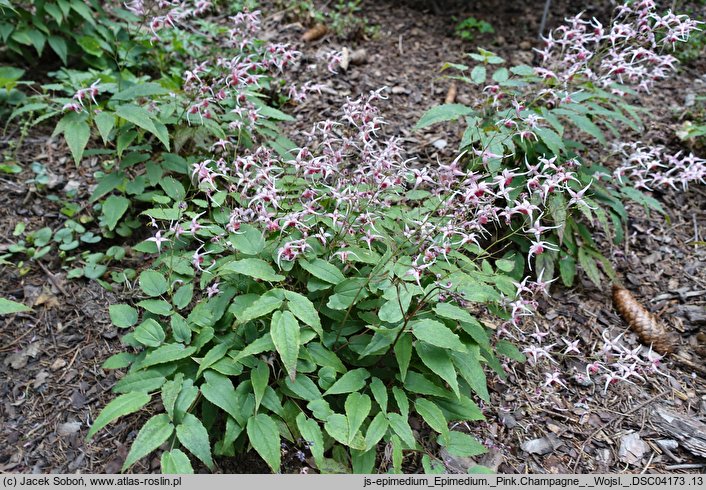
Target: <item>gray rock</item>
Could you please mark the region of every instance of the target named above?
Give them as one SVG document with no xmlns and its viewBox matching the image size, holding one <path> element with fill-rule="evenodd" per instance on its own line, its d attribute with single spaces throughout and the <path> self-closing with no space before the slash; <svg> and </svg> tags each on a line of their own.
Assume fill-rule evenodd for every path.
<svg viewBox="0 0 706 490">
<path fill-rule="evenodd" d="M 533 454 L 543 455 L 551 453 L 563 443 L 552 434 L 549 435 L 544 437 L 531 440 L 525 442 L 521 445 L 521 449 L 526 452 Z"/>
<path fill-rule="evenodd" d="M 645 453 L 649 450 L 649 446 L 643 441 L 638 433 L 632 432 L 634 433 L 627 434 L 621 437 L 620 441 L 620 445 L 618 453 L 619 458 L 623 463 L 634 464 L 638 463 L 643 457 Z"/>
</svg>

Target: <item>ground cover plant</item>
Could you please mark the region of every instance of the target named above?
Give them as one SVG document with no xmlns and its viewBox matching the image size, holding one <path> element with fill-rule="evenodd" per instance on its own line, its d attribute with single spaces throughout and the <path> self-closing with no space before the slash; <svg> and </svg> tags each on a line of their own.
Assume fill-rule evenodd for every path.
<svg viewBox="0 0 706 490">
<path fill-rule="evenodd" d="M 472 55 L 478 67 L 455 66 L 469 83 L 488 84 L 488 69 L 496 66 L 479 107 L 445 105 L 427 112 L 417 127 L 462 117 L 468 126 L 458 159 L 432 166 L 404 159 L 400 141 L 385 137 L 379 90 L 344 102 L 336 118 L 315 122 L 303 147 L 282 136 L 276 121 L 288 120 L 287 103 L 302 101 L 317 85 L 292 86 L 286 79 L 286 69 L 297 63 L 298 53 L 289 46 L 257 40 L 258 11 L 234 11 L 229 31 L 207 20 L 213 5 L 207 2 L 128 2 L 126 10 L 142 27 L 115 26 L 140 55 L 115 50 L 115 65 L 95 67 L 90 57 L 62 70 L 14 109 L 10 119 L 32 116 L 32 124 L 55 119 L 77 165 L 90 154 L 104 161 L 92 198 L 98 234 L 71 220 L 59 231 L 31 230 L 13 252 L 39 261 L 52 240 L 67 253 L 95 240 L 131 238 L 134 250 L 155 258 L 146 268 L 121 275 L 138 292 L 134 302 L 111 305 L 110 320 L 124 331 L 125 350 L 105 361 L 104 369 L 128 369 L 114 388 L 116 397 L 91 424 L 89 439 L 118 418 L 150 407 L 158 410 L 139 431 L 124 462 L 123 471 L 167 442 L 160 459 L 162 472 L 192 473 L 194 460 L 213 470 L 215 459 L 254 449 L 275 472 L 281 470 L 283 456 L 313 459 L 318 472 L 402 471 L 404 453 L 419 452 L 426 472 L 444 471 L 430 447 L 421 444 L 408 421 L 416 413 L 434 433 L 434 442 L 456 456 L 475 456 L 487 450 L 478 440 L 450 423 L 483 420 L 478 402 L 490 402 L 485 375 L 504 377 L 507 361 L 526 359 L 510 339 L 557 273 L 567 286 L 574 281 L 577 262 L 594 282 L 601 282 L 599 266 L 612 279 L 613 271 L 589 227 L 595 220 L 607 235 L 619 241 L 627 198 L 657 209 L 660 205 L 640 190 L 704 181 L 704 161 L 628 145 L 615 146 L 627 159 L 615 172 L 581 161 L 581 144 L 571 137 L 571 125 L 604 142 L 602 127 L 618 135 L 618 124 L 639 129 L 639 110 L 623 101 L 632 88 L 651 89 L 648 73 L 669 72 L 673 59 L 653 49 L 683 41 L 697 24 L 683 17 L 657 14 L 651 2 L 621 8 L 615 24 L 606 28 L 578 17 L 551 38 L 541 67 L 501 68 L 502 59 L 484 50 Z M 104 259 L 121 261 L 120 247 L 66 258 L 74 277 L 94 278 L 110 288 Z M 213 36 L 227 36 L 225 55 L 208 47 Z M 606 385 L 636 375 L 606 369 Z M 550 355 L 546 349 L 525 349 L 533 361 Z M 562 385 L 559 373 L 551 373 L 547 385 Z M 386 447 L 391 455 L 389 466 L 379 458 Z M 500 327 L 482 322 L 489 316 L 500 320 Z M 8 313 L 19 307 L 1 303 Z"/>
</svg>

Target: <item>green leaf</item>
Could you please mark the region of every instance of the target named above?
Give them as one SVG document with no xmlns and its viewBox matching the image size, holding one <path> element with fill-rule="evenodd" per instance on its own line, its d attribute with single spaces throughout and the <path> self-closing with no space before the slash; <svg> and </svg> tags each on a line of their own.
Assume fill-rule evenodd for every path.
<svg viewBox="0 0 706 490">
<path fill-rule="evenodd" d="M 172 301 L 175 307 L 182 309 L 189 305 L 193 297 L 193 283 L 189 282 L 190 283 L 185 284 L 177 289 L 172 298 Z"/>
<path fill-rule="evenodd" d="M 377 454 L 377 451 L 371 449 L 369 450 L 351 449 L 351 460 L 353 473 L 358 474 L 370 474 L 374 472 Z"/>
<path fill-rule="evenodd" d="M 516 75 L 521 76 L 532 76 L 535 74 L 534 70 L 531 66 L 525 65 L 518 65 L 510 68 L 510 72 L 511 72 Z"/>
<path fill-rule="evenodd" d="M 317 311 L 313 303 L 306 297 L 296 292 L 285 290 L 285 297 L 288 301 L 287 308 L 300 320 L 307 325 L 313 328 L 320 338 L 323 338 L 323 331 L 318 312 Z"/>
<path fill-rule="evenodd" d="M 356 392 L 353 392 L 348 395 L 345 402 L 345 411 L 348 422 L 348 445 L 350 446 L 353 442 L 354 436 L 356 435 L 362 424 L 370 412 L 372 406 L 370 396 Z"/>
<path fill-rule="evenodd" d="M 224 357 L 230 348 L 231 348 L 232 344 L 228 342 L 224 342 L 218 344 L 209 350 L 203 358 L 201 359 L 197 373 L 197 378 L 205 370 L 211 366 Z"/>
<path fill-rule="evenodd" d="M 175 421 L 175 409 L 177 398 L 182 390 L 183 382 L 183 373 L 178 373 L 173 380 L 170 380 L 164 383 L 161 390 L 161 397 L 164 408 L 172 421 Z"/>
<path fill-rule="evenodd" d="M 169 141 L 168 136 L 166 136 L 158 130 L 149 113 L 142 107 L 130 104 L 116 106 L 115 112 L 118 116 L 155 135 L 163 144 L 169 152 Z"/>
<path fill-rule="evenodd" d="M 168 283 L 162 274 L 154 270 L 145 270 L 140 274 L 139 281 L 140 289 L 147 295 L 151 297 L 159 296 L 165 293 L 168 288 Z"/>
<path fill-rule="evenodd" d="M 164 474 L 193 474 L 194 471 L 187 455 L 179 449 L 172 449 L 172 450 L 164 452 L 161 457 L 161 472 Z"/>
<path fill-rule="evenodd" d="M 136 324 L 138 320 L 138 310 L 133 307 L 126 304 L 109 305 L 109 315 L 112 322 L 117 328 L 127 328 Z"/>
<path fill-rule="evenodd" d="M 150 402 L 151 398 L 149 394 L 137 392 L 133 392 L 119 396 L 107 404 L 93 423 L 86 437 L 87 441 L 91 439 L 98 431 L 113 421 L 125 415 L 136 412 Z"/>
<path fill-rule="evenodd" d="M 557 133 L 552 130 L 548 128 L 542 127 L 535 127 L 532 131 L 542 140 L 553 155 L 560 155 L 562 150 L 564 149 L 564 144 L 562 139 Z"/>
<path fill-rule="evenodd" d="M 222 409 L 240 423 L 243 419 L 240 410 L 239 400 L 235 393 L 234 387 L 230 379 L 214 371 L 209 370 L 204 373 L 207 382 L 201 386 L 201 392 L 206 399 L 215 405 Z"/>
<path fill-rule="evenodd" d="M 265 293 L 257 299 L 249 306 L 245 308 L 241 315 L 235 314 L 240 323 L 246 323 L 254 319 L 264 316 L 277 309 L 282 305 L 284 301 L 276 295 L 268 293 Z"/>
<path fill-rule="evenodd" d="M 417 398 L 415 402 L 415 410 L 432 429 L 441 434 L 448 440 L 449 435 L 448 422 L 443 413 L 435 403 L 423 398 Z"/>
<path fill-rule="evenodd" d="M 365 368 L 359 368 L 350 371 L 341 376 L 324 394 L 324 396 L 349 393 L 361 390 L 365 385 L 365 381 L 370 377 L 370 373 Z"/>
<path fill-rule="evenodd" d="M 378 412 L 368 427 L 365 438 L 366 449 L 371 449 L 375 447 L 380 440 L 384 437 L 388 430 L 389 424 L 388 420 L 383 412 Z"/>
<path fill-rule="evenodd" d="M 406 378 L 407 372 L 412 356 L 413 344 L 412 335 L 402 333 L 394 347 L 394 353 L 399 366 L 401 380 L 404 382 Z"/>
<path fill-rule="evenodd" d="M 630 199 L 642 205 L 647 209 L 653 209 L 659 212 L 664 215 L 667 214 L 659 201 L 652 197 L 645 194 L 639 190 L 631 187 L 624 187 L 619 191 Z"/>
<path fill-rule="evenodd" d="M 300 345 L 300 327 L 296 319 L 292 313 L 288 311 L 283 312 L 277 311 L 272 316 L 270 328 L 270 333 L 274 345 L 292 381 L 296 378 L 297 361 Z"/>
<path fill-rule="evenodd" d="M 66 41 L 60 36 L 53 35 L 48 37 L 47 41 L 50 46 L 54 52 L 58 55 L 64 65 L 68 64 L 67 63 L 68 53 L 68 47 Z"/>
<path fill-rule="evenodd" d="M 580 247 L 578 253 L 578 257 L 579 263 L 584 271 L 588 277 L 595 285 L 600 287 L 601 281 L 601 275 L 596 263 L 595 259 L 589 255 L 586 251 L 584 247 Z"/>
<path fill-rule="evenodd" d="M 348 445 L 349 435 L 348 425 L 346 417 L 341 414 L 333 413 L 335 414 L 330 415 L 325 422 L 324 427 L 327 433 L 335 440 L 344 445 Z"/>
<path fill-rule="evenodd" d="M 413 291 L 411 291 L 403 284 L 399 289 L 395 288 L 391 289 L 392 293 L 390 299 L 379 309 L 378 316 L 382 321 L 394 324 L 402 320 L 410 305 L 413 297 Z"/>
<path fill-rule="evenodd" d="M 167 302 L 163 300 L 156 300 L 152 299 L 150 300 L 143 300 L 137 303 L 137 307 L 138 306 L 144 309 L 153 314 L 163 316 L 167 316 L 171 314 L 172 310 L 171 305 Z"/>
<path fill-rule="evenodd" d="M 448 443 L 446 442 L 440 437 L 438 441 L 440 445 L 444 446 L 451 455 L 459 457 L 471 457 L 486 453 L 487 449 L 483 445 L 470 435 L 456 431 L 451 431 Z"/>
<path fill-rule="evenodd" d="M 423 342 L 416 343 L 416 351 L 424 364 L 433 372 L 444 380 L 451 388 L 458 398 L 460 394 L 456 371 L 449 354 L 446 350 Z"/>
<path fill-rule="evenodd" d="M 257 108 L 259 115 L 267 118 L 282 121 L 294 121 L 295 119 L 291 116 L 281 111 L 271 107 L 262 105 Z"/>
<path fill-rule="evenodd" d="M 258 255 L 265 247 L 265 241 L 262 232 L 258 229 L 248 224 L 242 224 L 237 232 L 231 234 L 228 241 L 240 252 L 246 255 Z"/>
<path fill-rule="evenodd" d="M 493 81 L 500 83 L 507 81 L 509 77 L 509 72 L 507 68 L 501 67 L 494 72 L 492 76 Z"/>
<path fill-rule="evenodd" d="M 193 385 L 193 379 L 186 379 L 183 383 L 174 405 L 174 419 L 178 421 L 182 420 L 184 416 L 191 408 L 191 407 L 198 397 L 199 392 L 199 388 Z"/>
<path fill-rule="evenodd" d="M 376 401 L 380 407 L 381 411 L 385 412 L 387 411 L 388 397 L 387 389 L 380 379 L 376 377 L 373 377 L 369 385 L 374 397 Z"/>
<path fill-rule="evenodd" d="M 274 346 L 270 335 L 265 334 L 246 346 L 243 350 L 234 355 L 231 354 L 231 357 L 236 361 L 238 361 L 252 355 L 258 354 L 264 352 L 269 352 L 274 350 Z"/>
<path fill-rule="evenodd" d="M 560 275 L 563 283 L 566 287 L 571 287 L 573 284 L 576 272 L 576 263 L 575 259 L 571 256 L 562 254 L 562 256 L 558 262 L 559 266 Z"/>
<path fill-rule="evenodd" d="M 300 258 L 299 262 L 300 266 L 309 273 L 321 280 L 331 284 L 337 285 L 345 280 L 345 277 L 341 271 L 335 266 L 330 263 L 318 258 L 310 262 Z"/>
<path fill-rule="evenodd" d="M 31 308 L 28 307 L 21 303 L 10 300 L 4 298 L 0 298 L 0 315 L 11 314 L 15 313 L 31 311 Z"/>
<path fill-rule="evenodd" d="M 214 470 L 214 465 L 211 454 L 211 450 L 208 432 L 202 423 L 197 417 L 190 413 L 186 413 L 182 422 L 176 428 L 177 437 L 179 442 L 210 469 Z"/>
<path fill-rule="evenodd" d="M 150 347 L 158 347 L 165 339 L 166 335 L 161 325 L 156 320 L 149 318 L 136 327 L 133 333 L 135 340 L 141 344 Z"/>
<path fill-rule="evenodd" d="M 446 389 L 433 382 L 426 377 L 414 371 L 410 371 L 407 375 L 404 384 L 404 388 L 409 392 L 440 397 L 447 397 L 451 395 Z"/>
<path fill-rule="evenodd" d="M 268 364 L 262 360 L 258 360 L 255 367 L 251 371 L 250 378 L 253 389 L 253 393 L 255 397 L 255 411 L 257 412 L 267 387 L 268 387 L 270 373 Z"/>
<path fill-rule="evenodd" d="M 130 467 L 137 461 L 150 453 L 156 449 L 168 439 L 174 432 L 174 427 L 167 414 L 158 414 L 149 419 L 138 433 L 136 438 L 133 443 L 121 470 L 124 471 Z"/>
<path fill-rule="evenodd" d="M 299 374 L 293 382 L 290 378 L 285 378 L 285 386 L 296 395 L 307 401 L 313 401 L 320 400 L 322 395 L 315 383 L 307 376 Z"/>
<path fill-rule="evenodd" d="M 471 80 L 476 84 L 481 84 L 485 83 L 487 74 L 486 68 L 482 65 L 476 65 L 472 70 L 470 74 Z"/>
<path fill-rule="evenodd" d="M 435 346 L 463 352 L 467 350 L 456 334 L 439 321 L 427 319 L 411 322 L 412 332 L 416 338 Z"/>
<path fill-rule="evenodd" d="M 86 121 L 77 117 L 68 117 L 76 114 L 72 113 L 64 117 L 61 121 L 66 121 L 64 128 L 64 133 L 65 139 L 73 157 L 76 165 L 78 165 L 82 158 L 84 150 L 90 138 L 90 127 Z"/>
<path fill-rule="evenodd" d="M 606 140 L 604 135 L 600 128 L 590 119 L 587 116 L 579 114 L 571 113 L 566 115 L 578 128 L 590 135 L 596 138 L 598 142 L 604 145 L 606 144 Z"/>
<path fill-rule="evenodd" d="M 406 417 L 403 416 L 397 413 L 389 413 L 387 416 L 389 424 L 392 429 L 405 443 L 408 447 L 413 448 L 417 445 L 412 430 Z"/>
<path fill-rule="evenodd" d="M 328 300 L 327 306 L 333 310 L 343 310 L 360 301 L 366 297 L 367 293 L 365 287 L 367 280 L 366 278 L 358 277 L 355 277 L 347 279 L 335 286 L 334 290 L 335 294 L 331 295 Z"/>
<path fill-rule="evenodd" d="M 252 258 L 247 258 L 241 260 L 230 262 L 219 268 L 218 275 L 226 273 L 239 273 L 253 278 L 271 282 L 278 282 L 284 280 L 284 276 L 277 274 L 270 264 L 262 259 Z"/>
<path fill-rule="evenodd" d="M 483 368 L 480 363 L 480 350 L 478 346 L 470 346 L 468 354 L 463 354 L 456 352 L 451 352 L 451 357 L 453 362 L 457 368 L 457 372 L 464 378 L 474 392 L 482 399 L 488 403 L 490 400 L 490 396 L 487 390 L 487 380 Z"/>
<path fill-rule="evenodd" d="M 304 413 L 300 412 L 296 418 L 297 427 L 299 430 L 303 439 L 307 442 L 312 455 L 318 467 L 320 462 L 323 461 L 324 455 L 324 442 L 322 433 L 318 423 L 314 420 L 306 417 Z"/>
<path fill-rule="evenodd" d="M 497 353 L 505 356 L 513 360 L 520 362 L 526 362 L 526 357 L 519 351 L 517 347 L 508 341 L 504 339 L 497 342 L 495 348 Z"/>
<path fill-rule="evenodd" d="M 279 472 L 281 463 L 280 433 L 276 423 L 271 417 L 264 414 L 258 414 L 249 418 L 246 429 L 250 443 L 257 452 L 265 461 L 275 473 Z"/>
<path fill-rule="evenodd" d="M 158 389 L 163 385 L 166 380 L 165 376 L 161 372 L 156 369 L 152 370 L 140 371 L 127 374 L 127 375 L 119 380 L 114 386 L 113 391 L 117 393 L 123 393 L 140 392 L 147 393 Z"/>
<path fill-rule="evenodd" d="M 115 125 L 116 119 L 115 115 L 111 112 L 102 111 L 94 116 L 94 121 L 103 140 L 104 144 L 108 144 L 110 133 Z"/>
<path fill-rule="evenodd" d="M 149 367 L 150 366 L 174 361 L 186 358 L 196 353 L 196 347 L 186 347 L 182 344 L 178 343 L 171 343 L 163 345 L 152 351 L 148 352 L 144 359 L 140 364 L 141 368 Z"/>
<path fill-rule="evenodd" d="M 119 92 L 112 96 L 111 100 L 122 101 L 129 101 L 134 100 L 139 97 L 151 97 L 161 95 L 169 95 L 169 90 L 161 86 L 160 84 L 152 82 L 139 82 L 132 86 Z"/>
<path fill-rule="evenodd" d="M 100 368 L 107 370 L 120 369 L 127 367 L 135 360 L 136 356 L 137 355 L 126 352 L 122 352 L 113 355 L 104 361 Z"/>
<path fill-rule="evenodd" d="M 473 109 L 462 104 L 445 104 L 431 108 L 425 113 L 414 127 L 415 130 L 421 129 L 437 123 L 454 120 L 464 116 L 470 115 L 474 113 Z"/>
<path fill-rule="evenodd" d="M 471 322 L 475 321 L 471 314 L 466 310 L 456 305 L 448 303 L 439 303 L 434 306 L 434 311 L 440 316 L 448 319 L 455 320 L 463 322 Z M 514 268 L 514 262 L 513 265 Z"/>
<path fill-rule="evenodd" d="M 122 216 L 125 214 L 131 202 L 130 200 L 122 196 L 111 195 L 102 203 L 102 212 L 105 222 L 105 224 L 109 230 L 113 230 Z"/>
</svg>

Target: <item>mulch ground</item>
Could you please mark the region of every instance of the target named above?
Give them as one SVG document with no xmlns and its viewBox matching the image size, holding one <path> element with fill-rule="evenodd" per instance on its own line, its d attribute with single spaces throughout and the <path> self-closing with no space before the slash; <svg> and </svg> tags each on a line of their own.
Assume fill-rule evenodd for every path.
<svg viewBox="0 0 706 490">
<path fill-rule="evenodd" d="M 121 350 L 118 333 L 108 320 L 107 306 L 130 295 L 130 289 L 107 291 L 94 282 L 68 281 L 58 256 L 26 264 L 21 267 L 0 264 L 0 294 L 34 306 L 32 312 L 0 317 L 0 472 L 117 473 L 137 432 L 149 413 L 127 417 L 101 431 L 90 444 L 84 441 L 89 425 L 112 396 L 110 389 L 121 373 L 99 369 L 107 357 Z M 327 85 L 322 94 L 293 109 L 296 119 L 286 130 L 295 135 L 323 117 L 334 117 L 345 99 L 384 87 L 388 98 L 382 105 L 386 134 L 402 138 L 409 155 L 423 165 L 453 159 L 462 128 L 451 125 L 436 126 L 419 133 L 411 129 L 425 110 L 444 101 L 450 84 L 440 71 L 445 62 L 460 62 L 478 46 L 495 51 L 513 63 L 531 63 L 543 2 L 498 1 L 438 2 L 442 12 L 435 12 L 427 1 L 392 2 L 364 1 L 362 12 L 374 34 L 345 39 L 332 33 L 310 44 L 298 40 L 310 25 L 272 2 L 262 2 L 267 18 L 265 36 L 296 43 L 304 55 L 297 79 L 313 79 Z M 706 377 L 699 371 L 665 357 L 661 375 L 608 387 L 566 375 L 567 388 L 551 389 L 543 386 L 548 365 L 514 364 L 506 382 L 489 375 L 492 402 L 482 407 L 488 421 L 465 426 L 491 450 L 483 458 L 471 460 L 438 454 L 450 471 L 463 471 L 477 461 L 502 473 L 585 473 L 704 472 L 706 459 L 692 452 L 655 421 L 655 408 L 672 411 L 694 426 L 706 419 Z M 627 287 L 649 309 L 679 335 L 679 355 L 697 366 L 704 366 L 706 340 L 706 247 L 697 244 L 706 240 L 706 191 L 696 186 L 688 191 L 655 194 L 669 214 L 669 220 L 631 205 L 626 244 L 606 250 Z M 97 159 L 75 167 L 61 141 L 49 139 L 50 129 L 35 129 L 15 148 L 20 129 L 12 127 L 0 142 L 0 150 L 14 147 L 22 174 L 0 177 L 0 255 L 15 239 L 11 232 L 20 221 L 30 229 L 61 226 L 60 204 L 46 199 L 49 194 L 61 195 L 65 186 L 78 187 L 79 198 L 89 195 L 93 172 L 100 168 Z M 562 345 L 562 338 L 579 339 L 582 355 L 557 356 L 555 367 L 565 373 L 580 372 L 606 337 L 622 336 L 625 345 L 634 349 L 640 342 L 613 310 L 609 288 L 597 288 L 583 277 L 572 290 L 555 286 L 535 317 L 523 327 L 527 336 L 536 330 L 550 332 L 544 343 Z M 685 67 L 678 77 L 662 83 L 647 101 L 650 111 L 647 132 L 633 136 L 679 150 L 675 132 L 688 93 L 704 92 L 704 61 Z M 364 62 L 332 76 L 320 56 L 328 49 L 365 50 Z M 490 22 L 496 33 L 481 35 L 472 43 L 463 43 L 452 34 L 455 20 L 470 16 Z M 251 454 L 218 462 L 219 471 L 229 473 L 267 472 L 265 464 Z M 550 28 L 572 12 L 572 1 L 555 2 L 549 20 Z M 33 184 L 30 164 L 40 162 L 50 173 L 48 188 Z M 158 457 L 135 466 L 135 472 L 159 471 Z M 467 102 L 480 95 L 460 85 L 456 101 Z M 605 16 L 609 10 L 598 1 L 588 15 Z M 419 463 L 411 456 L 406 469 L 419 472 Z M 300 472 L 303 465 L 291 463 L 285 471 Z"/>
</svg>

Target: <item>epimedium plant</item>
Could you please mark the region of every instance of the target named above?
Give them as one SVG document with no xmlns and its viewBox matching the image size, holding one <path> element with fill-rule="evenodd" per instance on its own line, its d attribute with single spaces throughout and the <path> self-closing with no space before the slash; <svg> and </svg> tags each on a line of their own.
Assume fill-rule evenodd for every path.
<svg viewBox="0 0 706 490">
<path fill-rule="evenodd" d="M 480 237 L 491 239 L 497 219 L 494 192 L 503 182 L 458 167 L 458 162 L 435 169 L 418 169 L 402 159 L 398 141 L 378 139 L 382 122 L 374 103 L 379 93 L 345 104 L 341 123 L 325 121 L 314 126 L 309 144 L 287 159 L 262 146 L 246 154 L 228 151 L 192 166 L 193 188 L 199 195 L 170 207 L 158 207 L 144 212 L 158 222 L 156 233 L 137 248 L 160 254 L 152 269 L 142 272 L 138 282 L 144 298 L 134 305 L 112 305 L 111 316 L 116 327 L 133 328 L 122 340 L 138 352 L 118 354 L 106 361 L 105 368 L 130 368 L 114 389 L 119 395 L 94 422 L 89 437 L 118 417 L 138 410 L 160 397 L 166 411 L 150 418 L 134 440 L 124 470 L 168 440 L 171 449 L 162 455 L 163 472 L 191 472 L 186 452 L 213 469 L 213 455 L 231 455 L 252 446 L 275 472 L 282 468 L 282 442 L 304 457 L 308 451 L 320 472 L 373 472 L 381 444 L 392 448 L 392 471 L 400 472 L 404 451 L 423 451 L 408 422 L 415 412 L 437 435 L 437 442 L 454 454 L 472 456 L 486 451 L 470 434 L 448 429 L 450 422 L 482 420 L 484 415 L 472 397 L 489 402 L 484 367 L 505 375 L 499 355 L 523 361 L 524 356 L 506 340 L 495 341 L 479 317 L 492 313 L 516 323 L 530 307 L 532 294 L 544 290 L 546 283 L 524 278 L 524 259 L 516 253 L 493 253 L 479 246 Z M 439 471 L 429 453 L 422 458 L 428 471 Z M 493 241 L 499 243 L 508 237 L 497 235 Z"/>
<path fill-rule="evenodd" d="M 276 122 L 290 117 L 267 105 L 265 92 L 278 92 L 286 87 L 280 74 L 296 62 L 299 54 L 284 44 L 260 42 L 255 36 L 259 22 L 259 12 L 242 11 L 232 16 L 227 27 L 197 19 L 211 7 L 208 2 L 198 1 L 189 8 L 184 2 L 129 2 L 123 15 L 138 20 L 137 27 L 115 24 L 129 38 L 116 49 L 114 67 L 81 71 L 67 68 L 53 74 L 55 82 L 41 86 L 42 94 L 27 98 L 9 117 L 9 121 L 30 116 L 34 125 L 59 116 L 54 135 L 63 135 L 77 166 L 85 156 L 101 158 L 101 170 L 95 174 L 97 184 L 90 198 L 100 231 L 94 230 L 97 240 L 131 236 L 141 225 L 135 217 L 142 203 L 165 202 L 184 199 L 189 159 L 210 151 L 212 145 L 252 146 L 259 139 L 268 139 L 281 153 L 294 145 L 276 131 Z M 143 46 L 159 41 L 148 57 L 161 67 L 166 57 L 171 61 L 170 67 L 155 74 L 143 73 L 147 62 Z M 103 265 L 71 269 L 70 276 L 99 279 L 107 270 Z M 309 84 L 302 87 L 286 85 L 287 96 L 299 99 L 315 86 Z M 75 242 L 64 230 L 60 250 L 64 252 Z M 87 148 L 97 137 L 102 141 L 103 149 Z M 179 29 L 187 23 L 195 23 L 198 29 Z M 19 243 L 15 253 L 29 251 Z M 214 49 L 216 38 L 221 50 Z M 106 20 L 98 24 L 114 25 Z"/>
<path fill-rule="evenodd" d="M 578 15 L 545 38 L 545 48 L 538 51 L 542 63 L 537 68 L 523 65 L 507 68 L 503 59 L 484 49 L 468 56 L 479 64 L 472 66 L 449 64 L 444 67 L 461 71 L 460 75 L 450 77 L 471 84 L 483 86 L 484 97 L 474 106 L 447 104 L 432 108 L 419 121 L 417 129 L 441 122 L 462 119 L 466 126 L 460 146 L 471 168 L 483 168 L 507 183 L 516 207 L 524 204 L 527 209 L 541 210 L 541 218 L 553 226 L 543 226 L 538 219 L 532 226 L 534 240 L 518 239 L 518 245 L 536 257 L 536 269 L 548 281 L 559 275 L 566 286 L 573 285 L 578 264 L 593 283 L 601 284 L 601 270 L 612 280 L 615 274 L 609 260 L 600 252 L 589 225 L 598 224 L 607 238 L 621 242 L 627 214 L 624 202 L 631 201 L 665 214 L 659 202 L 639 189 L 633 182 L 611 178 L 612 170 L 600 164 L 587 163 L 585 142 L 588 137 L 604 147 L 611 138 L 620 138 L 619 129 L 639 131 L 641 127 L 639 93 L 649 91 L 655 83 L 675 70 L 676 57 L 662 53 L 687 40 L 691 31 L 698 28 L 699 22 L 670 12 L 659 14 L 654 1 L 629 2 L 617 8 L 611 25 L 606 27 L 595 19 L 587 20 Z M 516 229 L 529 226 L 526 222 L 513 220 L 511 208 L 505 212 L 507 224 Z M 551 193 L 557 186 L 565 188 L 565 192 Z"/>
</svg>

